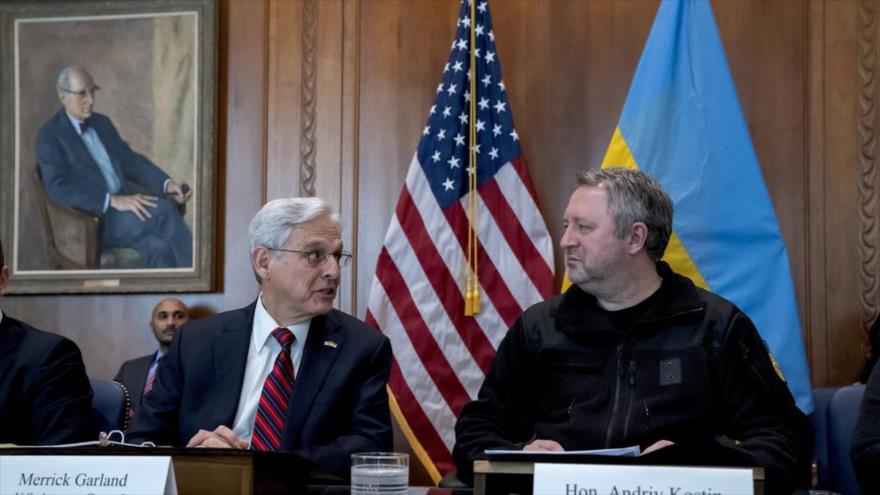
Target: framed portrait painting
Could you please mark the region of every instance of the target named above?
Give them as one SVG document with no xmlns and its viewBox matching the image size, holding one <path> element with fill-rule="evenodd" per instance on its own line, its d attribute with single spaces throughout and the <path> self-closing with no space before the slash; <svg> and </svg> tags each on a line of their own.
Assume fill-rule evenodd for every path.
<svg viewBox="0 0 880 495">
<path fill-rule="evenodd" d="M 0 225 L 0 233 L 11 274 L 8 293 L 183 292 L 212 290 L 214 281 L 215 198 L 216 6 L 213 0 L 50 1 L 40 2 L 0 0 Z"/>
</svg>

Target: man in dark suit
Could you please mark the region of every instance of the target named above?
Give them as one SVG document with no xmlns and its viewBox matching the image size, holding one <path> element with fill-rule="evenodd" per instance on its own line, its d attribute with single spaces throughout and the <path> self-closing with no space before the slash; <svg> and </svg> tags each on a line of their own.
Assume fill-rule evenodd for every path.
<svg viewBox="0 0 880 495">
<path fill-rule="evenodd" d="M 341 475 L 347 475 L 352 452 L 390 450 L 392 441 L 386 384 L 390 372 L 391 352 L 389 340 L 357 319 L 332 308 L 342 268 L 350 262 L 351 254 L 343 251 L 338 220 L 324 201 L 316 198 L 293 198 L 271 201 L 256 214 L 249 227 L 251 264 L 262 290 L 258 299 L 249 306 L 193 321 L 180 329 L 159 369 L 153 391 L 145 399 L 129 432 L 129 439 L 192 447 L 219 447 L 293 451 Z"/>
<path fill-rule="evenodd" d="M 143 266 L 151 268 L 192 266 L 192 234 L 176 208 L 190 199 L 192 191 L 183 189 L 157 166 L 145 157 L 133 151 L 122 139 L 109 117 L 93 112 L 97 87 L 88 72 L 78 65 L 61 70 L 56 86 L 63 107 L 39 129 L 36 139 L 37 160 L 45 189 L 53 202 L 90 212 L 101 217 L 101 248 L 131 248 L 139 253 Z"/>
<path fill-rule="evenodd" d="M 97 440 L 97 430 L 91 408 L 92 393 L 80 352 L 73 342 L 58 335 L 38 330 L 22 322 L 9 317 L 0 311 L 0 444 L 9 443 L 20 445 L 48 445 L 93 440 Z M 0 295 L 4 290 L 9 279 L 10 272 L 4 261 L 3 248 L 0 243 Z"/>
<path fill-rule="evenodd" d="M 168 352 L 174 336 L 179 328 L 189 321 L 189 310 L 185 304 L 176 298 L 166 298 L 159 302 L 153 309 L 149 325 L 160 347 L 156 352 L 124 362 L 114 380 L 123 383 L 131 394 L 132 410 L 136 411 L 142 400 L 142 396 L 150 392 L 153 386 L 158 365 Z"/>
</svg>

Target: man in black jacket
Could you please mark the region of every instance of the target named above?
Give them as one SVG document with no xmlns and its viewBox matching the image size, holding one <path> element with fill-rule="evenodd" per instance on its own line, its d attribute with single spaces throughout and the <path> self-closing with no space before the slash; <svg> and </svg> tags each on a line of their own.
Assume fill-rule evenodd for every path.
<svg viewBox="0 0 880 495">
<path fill-rule="evenodd" d="M 71 340 L 55 334 L 38 330 L 0 312 L 0 444 L 35 445 L 48 445 L 97 440 L 97 429 L 92 412 L 92 392 L 79 349 Z M 0 246 L 0 295 L 4 290 L 10 275 L 9 267 L 5 266 L 2 243 Z"/>
<path fill-rule="evenodd" d="M 564 251 L 567 272 L 574 285 L 564 294 L 531 307 L 517 320 L 504 339 L 477 399 L 464 408 L 456 426 L 455 461 L 462 479 L 470 479 L 473 461 L 482 457 L 486 449 L 512 449 L 553 451 L 595 449 L 637 445 L 661 462 L 751 465 L 765 467 L 768 493 L 790 492 L 808 468 L 813 438 L 809 422 L 797 408 L 751 320 L 730 302 L 697 287 L 660 260 L 671 236 L 672 202 L 666 193 L 642 172 L 624 169 L 604 169 L 581 174 L 564 215 L 564 230 L 560 243 Z"/>
</svg>

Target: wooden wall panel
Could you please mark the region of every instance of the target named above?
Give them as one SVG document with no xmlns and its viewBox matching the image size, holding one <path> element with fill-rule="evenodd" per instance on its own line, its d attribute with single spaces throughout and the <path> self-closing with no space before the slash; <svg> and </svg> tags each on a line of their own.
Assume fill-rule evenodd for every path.
<svg viewBox="0 0 880 495">
<path fill-rule="evenodd" d="M 745 117 L 788 251 L 802 322 L 808 326 L 805 316 L 805 254 L 808 243 L 806 236 L 806 190 L 807 164 L 805 157 L 805 88 L 804 80 L 806 61 L 805 33 L 807 4 L 803 2 L 719 2 L 714 4 L 716 17 Z"/>
<path fill-rule="evenodd" d="M 824 185 L 825 208 L 823 225 L 814 225 L 824 233 L 825 253 L 826 311 L 822 352 L 826 353 L 827 367 L 823 369 L 813 368 L 815 382 L 839 385 L 855 381 L 861 366 L 861 323 L 859 299 L 858 202 L 858 156 L 859 150 L 858 127 L 859 118 L 857 100 L 859 87 L 858 70 L 858 4 L 854 2 L 842 2 L 825 8 L 824 42 L 826 53 L 822 70 L 826 87 L 823 102 L 826 123 L 823 136 L 825 159 L 823 174 L 820 179 Z"/>
<path fill-rule="evenodd" d="M 356 88 L 349 79 L 356 73 L 345 65 L 353 64 L 344 58 L 346 43 L 350 43 L 354 28 L 353 18 L 346 24 L 344 1 L 316 1 L 317 30 L 315 34 L 316 50 L 316 96 L 319 102 L 316 126 L 316 161 L 318 169 L 314 184 L 315 194 L 331 203 L 342 216 L 343 231 L 342 236 L 345 248 L 354 252 L 356 224 L 353 197 L 356 193 L 352 183 L 354 164 L 344 160 L 356 160 L 354 155 L 344 153 L 352 147 L 352 143 L 343 141 L 344 136 L 351 137 L 354 123 L 351 119 L 354 101 L 345 99 L 345 88 L 351 91 Z M 337 308 L 353 313 L 355 266 L 344 269 L 337 301 Z M 343 127 L 345 121 L 349 127 Z"/>
<path fill-rule="evenodd" d="M 805 227 L 807 240 L 806 259 L 807 264 L 805 286 L 807 296 L 801 308 L 809 324 L 805 332 L 808 359 L 814 384 L 828 384 L 828 363 L 827 354 L 824 350 L 828 347 L 826 325 L 827 296 L 825 262 L 826 251 L 824 230 L 826 197 L 823 176 L 825 164 L 825 145 L 824 141 L 825 123 L 824 93 L 826 88 L 824 67 L 825 59 L 825 2 L 813 0 L 809 4 L 807 16 L 808 24 L 805 36 L 808 45 L 807 68 L 805 81 L 808 89 L 804 107 L 807 129 L 805 151 L 807 155 L 808 183 L 806 190 L 805 209 L 810 221 Z"/>
<path fill-rule="evenodd" d="M 268 43 L 267 112 L 268 119 L 267 130 L 267 200 L 295 196 L 301 193 L 301 160 L 302 82 L 302 1 L 270 2 L 269 7 L 268 23 L 269 35 Z"/>
</svg>

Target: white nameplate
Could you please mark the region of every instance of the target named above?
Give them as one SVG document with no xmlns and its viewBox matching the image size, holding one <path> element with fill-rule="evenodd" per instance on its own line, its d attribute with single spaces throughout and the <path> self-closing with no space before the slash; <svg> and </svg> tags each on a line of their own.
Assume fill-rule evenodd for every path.
<svg viewBox="0 0 880 495">
<path fill-rule="evenodd" d="M 671 467 L 660 466 L 554 464 L 535 463 L 533 495 L 714 495 L 753 495 L 753 475 L 751 469 Z"/>
<path fill-rule="evenodd" d="M 46 493 L 57 494 L 154 494 L 177 495 L 177 488 L 171 458 L 167 456 L 29 456 L 9 455 L 0 457 L 0 493 L 13 495 L 40 494 Z"/>
</svg>

